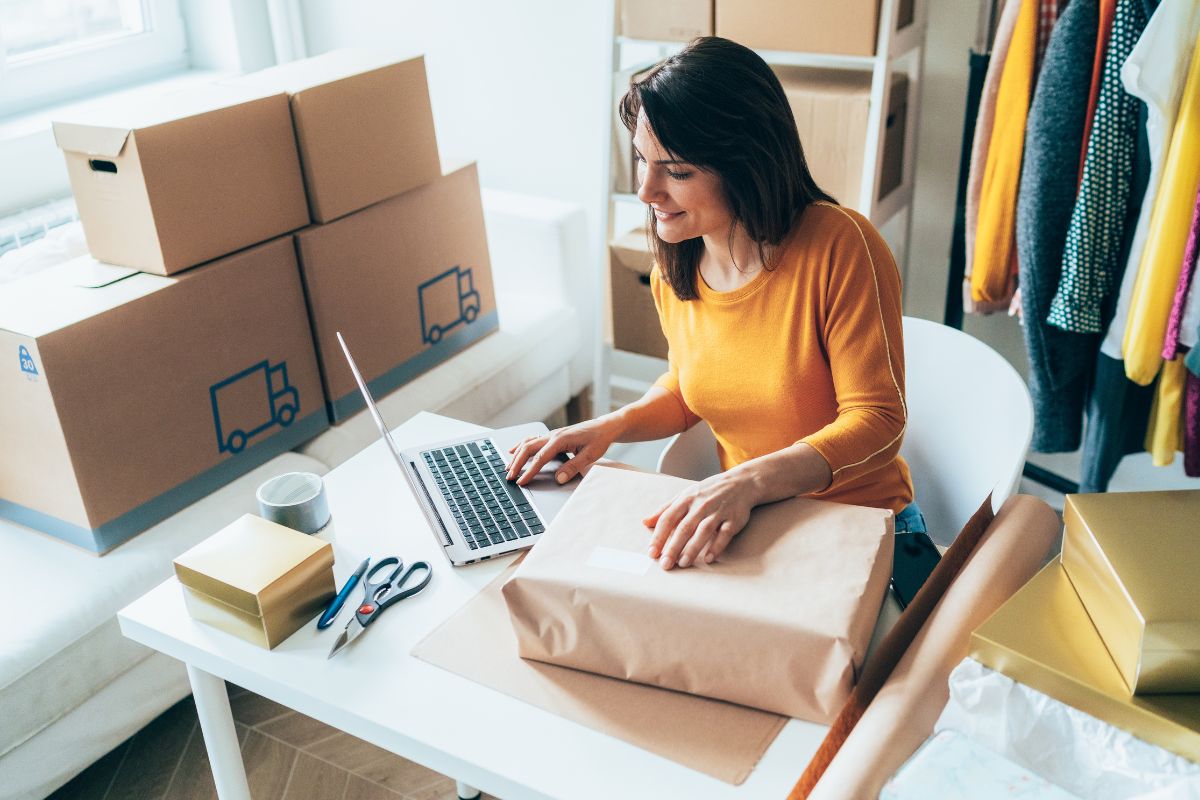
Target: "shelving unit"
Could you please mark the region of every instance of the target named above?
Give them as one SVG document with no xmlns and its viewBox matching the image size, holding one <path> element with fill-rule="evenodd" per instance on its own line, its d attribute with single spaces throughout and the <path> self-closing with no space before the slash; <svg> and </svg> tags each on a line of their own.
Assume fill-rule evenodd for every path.
<svg viewBox="0 0 1200 800">
<path fill-rule="evenodd" d="M 927 0 L 914 0 L 913 22 L 897 32 L 901 0 L 880 0 L 880 21 L 875 56 L 860 56 L 759 50 L 759 54 L 770 64 L 864 71 L 872 73 L 862 181 L 856 202 L 842 201 L 866 216 L 880 229 L 899 231 L 899 240 L 892 239 L 902 276 L 906 276 L 912 229 L 912 203 L 927 16 Z M 597 287 L 599 332 L 592 390 L 592 411 L 594 416 L 612 409 L 614 389 L 621 395 L 639 395 L 666 366 L 662 360 L 617 350 L 612 345 L 607 247 L 609 241 L 627 226 L 618 226 L 618 219 L 641 219 L 634 216 L 643 212 L 635 194 L 613 192 L 612 146 L 605 155 L 608 184 L 603 223 L 605 253 L 599 262 L 603 266 Z M 903 72 L 909 77 L 901 184 L 882 198 L 877 197 L 882 168 L 888 97 L 892 72 Z M 612 66 L 613 84 L 610 98 L 618 89 L 616 83 L 620 72 L 643 61 L 656 62 L 682 49 L 686 43 L 632 39 L 618 35 L 613 37 Z"/>
</svg>

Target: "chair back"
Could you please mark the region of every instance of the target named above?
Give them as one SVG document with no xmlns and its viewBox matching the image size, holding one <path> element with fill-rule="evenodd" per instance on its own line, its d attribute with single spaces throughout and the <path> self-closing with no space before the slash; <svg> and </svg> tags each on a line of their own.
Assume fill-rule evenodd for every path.
<svg viewBox="0 0 1200 800">
<path fill-rule="evenodd" d="M 1033 428 L 1033 406 L 1027 388 L 1016 370 L 999 354 L 979 340 L 956 329 L 922 319 L 904 317 L 904 335 L 908 424 L 901 451 L 911 470 L 916 499 L 924 513 L 931 537 L 937 543 L 948 546 L 990 490 L 993 494 L 993 507 L 996 511 L 1018 487 Z M 659 458 L 658 471 L 698 481 L 719 471 L 715 440 L 707 424 L 703 422 L 672 438 Z"/>
</svg>

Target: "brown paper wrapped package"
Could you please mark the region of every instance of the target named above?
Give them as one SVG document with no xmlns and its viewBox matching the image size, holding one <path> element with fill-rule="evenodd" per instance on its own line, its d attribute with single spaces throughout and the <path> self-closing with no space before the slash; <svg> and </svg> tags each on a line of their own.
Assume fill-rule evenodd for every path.
<svg viewBox="0 0 1200 800">
<path fill-rule="evenodd" d="M 717 563 L 666 572 L 647 556 L 649 533 L 640 520 L 692 483 L 686 480 L 597 466 L 590 471 L 543 537 L 503 588 L 521 657 L 720 699 L 816 722 L 829 722 L 848 696 L 871 635 L 891 575 L 893 518 L 890 511 L 795 498 L 759 508 Z"/>
<path fill-rule="evenodd" d="M 891 675 L 865 711 L 809 797 L 813 799 L 875 797 L 888 779 L 930 734 L 947 701 L 949 672 L 968 654 L 970 633 L 1038 571 L 1061 528 L 1059 518 L 1045 502 L 1029 496 L 1016 496 L 1008 500 Z"/>
</svg>

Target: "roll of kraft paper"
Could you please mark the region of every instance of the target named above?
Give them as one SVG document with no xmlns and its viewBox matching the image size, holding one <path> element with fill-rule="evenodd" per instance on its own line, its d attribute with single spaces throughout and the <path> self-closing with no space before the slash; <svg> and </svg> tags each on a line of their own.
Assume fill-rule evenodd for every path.
<svg viewBox="0 0 1200 800">
<path fill-rule="evenodd" d="M 865 711 L 809 795 L 812 800 L 824 798 L 875 797 L 888 780 L 932 733 L 935 722 L 949 699 L 948 678 L 951 671 L 968 653 L 970 633 L 1041 568 L 1061 528 L 1059 518 L 1046 503 L 1034 497 L 1019 495 L 1008 499 L 902 658 Z"/>
</svg>

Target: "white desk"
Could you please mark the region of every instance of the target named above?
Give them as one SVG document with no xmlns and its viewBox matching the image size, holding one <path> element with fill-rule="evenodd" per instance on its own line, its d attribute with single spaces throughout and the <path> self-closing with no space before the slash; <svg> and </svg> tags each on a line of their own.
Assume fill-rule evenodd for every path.
<svg viewBox="0 0 1200 800">
<path fill-rule="evenodd" d="M 310 624 L 270 652 L 193 621 L 186 611 L 179 583 L 171 577 L 118 614 L 122 632 L 128 637 L 186 663 L 221 800 L 249 798 L 245 774 L 223 681 L 227 680 L 334 727 L 501 798 L 756 798 L 785 797 L 825 734 L 825 726 L 790 720 L 745 784 L 734 787 L 413 658 L 412 648 L 502 571 L 511 557 L 454 569 L 445 559 L 383 442 L 378 441 L 325 476 L 334 523 L 322 536 L 334 542 L 337 555 L 335 571 L 339 587 L 362 558 L 398 555 L 410 562 L 424 558 L 434 567 L 434 577 L 426 590 L 390 609 L 345 652 L 330 661 L 325 658 L 338 630 L 349 617 L 345 608 L 334 626 L 320 633 Z M 400 448 L 481 429 L 466 423 L 423 412 L 394 430 Z"/>
</svg>

